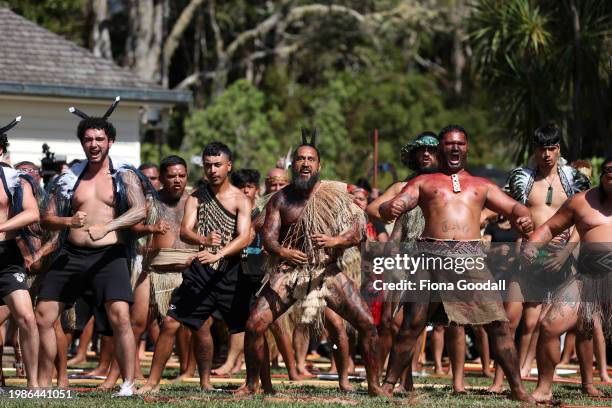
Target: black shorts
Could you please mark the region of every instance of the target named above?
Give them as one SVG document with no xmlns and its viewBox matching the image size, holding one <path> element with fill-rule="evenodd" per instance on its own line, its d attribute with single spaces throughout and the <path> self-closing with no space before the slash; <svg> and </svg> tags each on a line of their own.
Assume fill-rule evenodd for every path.
<svg viewBox="0 0 612 408">
<path fill-rule="evenodd" d="M 38 298 L 63 302 L 67 308 L 72 307 L 78 298 L 89 289 L 93 294 L 94 306 L 100 306 L 109 301 L 115 300 L 133 303 L 133 295 L 131 286 L 125 246 L 121 243 L 97 248 L 82 247 L 66 242 L 61 251 L 44 277 Z"/>
<path fill-rule="evenodd" d="M 95 331 L 104 336 L 112 336 L 113 332 L 104 305 L 96 305 L 93 293 L 94 292 L 88 291 L 81 295 L 76 301 L 74 306 L 76 320 L 75 318 L 74 330 L 77 332 L 82 332 L 92 316 L 94 317 L 94 327 Z M 64 321 L 65 314 L 62 314 L 62 328 L 69 328 L 69 323 Z"/>
<path fill-rule="evenodd" d="M 229 260 L 229 265 L 225 271 L 216 271 L 207 265 L 203 265 L 195 259 L 189 267 L 183 271 L 183 283 L 172 293 L 168 315 L 190 328 L 197 331 L 212 314 L 215 310 L 219 311 L 228 328 L 230 333 L 238 333 L 244 331 L 249 314 L 250 298 L 250 281 L 240 272 L 240 263 L 237 258 Z"/>
<path fill-rule="evenodd" d="M 17 290 L 27 290 L 29 289 L 27 284 L 23 258 L 19 248 L 14 240 L 9 240 L 5 241 L 0 241 L 0 305 L 4 305 L 4 298 Z"/>
</svg>

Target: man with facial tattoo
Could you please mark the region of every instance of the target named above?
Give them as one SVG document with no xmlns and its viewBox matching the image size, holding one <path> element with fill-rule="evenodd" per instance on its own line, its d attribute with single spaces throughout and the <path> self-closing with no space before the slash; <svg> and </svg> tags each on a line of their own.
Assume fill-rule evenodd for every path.
<svg viewBox="0 0 612 408">
<path fill-rule="evenodd" d="M 467 159 L 468 145 L 467 132 L 460 126 L 452 125 L 444 128 L 439 134 L 439 173 L 421 175 L 409 181 L 396 197 L 380 206 L 380 213 L 383 219 L 391 220 L 416 207 L 420 207 L 425 218 L 425 228 L 419 240 L 418 250 L 428 258 L 485 257 L 480 234 L 480 214 L 484 207 L 507 216 L 516 228 L 524 235 L 532 231 L 533 225 L 527 208 L 509 197 L 491 181 L 470 175 L 464 168 Z M 406 313 L 395 344 L 391 352 L 389 366 L 383 386 L 387 392 L 392 392 L 397 379 L 412 359 L 417 338 L 428 321 L 443 323 L 447 325 L 483 325 L 491 340 L 496 358 L 509 380 L 513 399 L 532 402 L 533 398 L 527 393 L 520 379 L 518 358 L 499 293 L 493 293 L 484 297 L 465 298 L 466 294 L 449 291 L 421 291 L 422 298 L 411 306 L 411 313 Z M 460 277 L 480 282 L 492 279 L 492 275 L 486 268 L 479 270 L 466 270 L 462 276 L 453 271 L 435 267 L 419 271 L 420 275 L 439 283 L 455 282 Z M 463 363 L 464 356 L 455 355 L 454 365 Z"/>
<path fill-rule="evenodd" d="M 339 262 L 345 250 L 360 243 L 364 237 L 365 215 L 353 202 L 344 183 L 319 181 L 320 155 L 313 138 L 309 143 L 303 134 L 302 144 L 294 151 L 292 165 L 292 182 L 273 196 L 267 205 L 264 225 L 262 231 L 264 246 L 272 258 L 267 273 L 268 279 L 248 320 L 245 341 L 245 352 L 247 364 L 247 386 L 244 393 L 256 393 L 259 389 L 258 381 L 264 356 L 264 333 L 273 322 L 294 304 L 300 312 L 292 314 L 300 319 L 294 323 L 309 326 L 322 331 L 324 309 L 328 307 L 350 323 L 358 331 L 367 374 L 369 395 L 385 395 L 378 381 L 378 363 L 376 354 L 377 334 L 373 319 L 357 287 L 342 271 Z"/>
</svg>

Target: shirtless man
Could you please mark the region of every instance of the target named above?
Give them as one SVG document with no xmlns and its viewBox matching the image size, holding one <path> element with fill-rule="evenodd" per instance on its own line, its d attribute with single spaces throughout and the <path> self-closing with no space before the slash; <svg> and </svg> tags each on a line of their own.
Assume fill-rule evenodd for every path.
<svg viewBox="0 0 612 408">
<path fill-rule="evenodd" d="M 577 328 L 577 341 L 591 338 L 595 314 L 604 321 L 604 330 L 610 337 L 610 319 L 611 313 L 610 288 L 612 272 L 609 261 L 612 248 L 610 241 L 612 234 L 612 158 L 606 158 L 601 167 L 600 186 L 571 196 L 552 217 L 532 234 L 529 240 L 529 245 L 524 252 L 526 258 L 532 263 L 536 258 L 539 250 L 563 231 L 575 226 L 580 236 L 580 253 L 578 261 L 578 273 L 569 279 L 555 294 L 552 300 L 542 312 L 537 350 L 538 384 L 532 395 L 538 401 L 552 401 L 552 385 L 555 368 L 560 359 L 560 334 Z M 583 392 L 595 396 L 600 394 L 593 386 L 592 349 L 582 356 L 581 371 Z"/>
<path fill-rule="evenodd" d="M 131 396 L 134 390 L 133 379 L 136 352 L 130 322 L 129 307 L 133 300 L 128 264 L 127 237 L 122 233 L 145 218 L 145 200 L 140 180 L 130 166 L 110 159 L 109 151 L 116 137 L 116 131 L 113 125 L 107 120 L 117 103 L 118 99 L 102 118 L 90 117 L 72 107 L 71 112 L 78 112 L 82 119 L 78 127 L 77 134 L 87 159 L 60 176 L 53 192 L 52 202 L 60 205 L 50 205 L 43 219 L 43 227 L 53 230 L 68 229 L 67 238 L 53 264 L 43 279 L 36 309 L 36 315 L 41 341 L 39 368 L 39 386 L 50 387 L 57 348 L 53 325 L 65 307 L 71 307 L 84 290 L 91 289 L 94 293 L 96 305 L 104 305 L 115 339 L 115 350 L 124 380 L 119 396 Z"/>
<path fill-rule="evenodd" d="M 571 167 L 564 164 L 560 154 L 561 131 L 553 125 L 545 125 L 535 130 L 533 141 L 535 166 L 517 168 L 512 171 L 508 179 L 509 190 L 512 197 L 528 207 L 531 213 L 533 222 L 536 228 L 545 223 L 561 206 L 569 197 L 578 192 L 586 190 L 589 186 L 588 179 L 581 173 Z M 521 363 L 521 377 L 527 377 L 530 372 L 538 336 L 537 323 L 540 316 L 542 304 L 554 287 L 562 283 L 571 272 L 571 253 L 579 239 L 577 232 L 568 230 L 558 236 L 549 248 L 550 256 L 544 260 L 544 268 L 536 267 L 531 270 L 523 270 L 517 280 L 524 303 L 512 298 L 506 305 L 506 312 L 510 321 L 511 330 L 514 334 L 522 316 L 524 322 L 519 351 L 519 359 Z M 497 365 L 493 387 L 488 390 L 501 393 L 503 378 L 501 368 Z"/>
<path fill-rule="evenodd" d="M 424 246 L 431 249 L 425 252 L 438 256 L 453 255 L 455 250 L 478 252 L 482 244 L 480 240 L 480 216 L 483 208 L 487 207 L 496 212 L 507 215 L 515 227 L 524 234 L 531 232 L 532 226 L 529 211 L 526 207 L 510 198 L 491 181 L 470 175 L 464 168 L 468 151 L 468 137 L 465 130 L 459 126 L 452 125 L 443 129 L 439 135 L 439 173 L 421 175 L 408 182 L 400 194 L 380 207 L 380 213 L 384 220 L 391 220 L 418 206 L 422 209 L 425 220 L 425 226 L 421 240 Z M 411 313 L 405 314 L 398 338 L 391 352 L 389 366 L 383 386 L 388 392 L 392 392 L 397 379 L 412 359 L 417 338 L 434 312 L 444 312 L 446 322 L 462 325 L 471 324 L 483 324 L 491 340 L 496 358 L 509 379 L 513 399 L 533 401 L 522 385 L 519 373 L 519 364 L 514 344 L 499 296 L 497 301 L 456 303 L 445 303 L 445 291 L 438 291 L 443 302 L 411 304 Z M 454 272 L 448 272 L 446 278 L 437 270 L 431 272 L 431 278 L 439 280 L 458 278 Z M 459 364 L 453 360 L 452 365 Z M 436 310 L 442 306 L 444 310 Z"/>
<path fill-rule="evenodd" d="M 195 192 L 187 199 L 179 237 L 185 242 L 200 247 L 189 268 L 183 271 L 183 282 L 172 294 L 169 309 L 156 345 L 150 375 L 146 384 L 138 390 L 138 394 L 159 393 L 159 385 L 164 367 L 171 354 L 175 335 L 181 324 L 190 328 L 198 338 L 196 350 L 201 390 L 213 390 L 210 381 L 210 371 L 212 360 L 212 349 L 202 346 L 212 343 L 210 332 L 211 315 L 215 310 L 219 310 L 231 333 L 243 331 L 248 315 L 249 305 L 248 286 L 242 289 L 241 282 L 240 252 L 249 244 L 251 224 L 251 207 L 249 199 L 237 188 L 231 185 L 228 175 L 232 167 L 232 153 L 225 144 L 214 141 L 204 148 L 202 156 L 205 176 L 209 183 Z"/>
<path fill-rule="evenodd" d="M 39 209 L 30 184 L 21 178 L 17 172 L 9 167 L 0 166 L 0 182 L 2 186 L 0 190 L 0 296 L 3 305 L 7 305 L 18 326 L 26 372 L 28 388 L 35 388 L 39 386 L 37 369 L 38 361 L 39 337 L 26 278 L 23 258 L 16 242 L 17 231 L 39 221 Z M 6 132 L 18 124 L 21 117 L 0 129 L 0 138 L 6 143 Z M 22 196 L 21 209 L 15 208 L 13 198 L 19 190 Z"/>
<path fill-rule="evenodd" d="M 165 317 L 168 307 L 167 301 L 161 304 L 165 296 L 161 295 L 159 300 L 155 302 L 156 313 L 150 313 L 150 293 L 164 292 L 168 294 L 181 283 L 180 272 L 187 267 L 192 258 L 191 251 L 185 251 L 193 248 L 194 255 L 196 247 L 184 243 L 180 238 L 180 229 L 186 202 L 189 196 L 185 191 L 188 176 L 187 163 L 180 157 L 175 155 L 164 158 L 161 162 L 159 168 L 159 181 L 162 187 L 159 193 L 160 201 L 152 205 L 147 215 L 147 224 L 140 224 L 137 228 L 141 234 L 153 234 L 145 249 L 143 270 L 134 289 L 134 303 L 130 312 L 133 331 L 137 347 L 143 334 L 157 314 Z M 109 389 L 114 386 L 120 373 L 118 365 L 114 363 L 109 374 L 103 384 L 103 388 Z M 167 274 L 172 272 L 177 280 L 176 287 L 160 287 L 161 283 L 156 274 Z M 167 254 L 174 254 L 176 259 L 166 260 L 162 259 L 158 254 L 163 250 Z"/>
<path fill-rule="evenodd" d="M 355 206 L 343 183 L 319 182 L 320 156 L 312 140 L 309 144 L 303 136 L 302 145 L 294 151 L 292 166 L 293 182 L 273 196 L 266 207 L 266 215 L 262 232 L 265 248 L 277 265 L 273 271 L 268 271 L 270 280 L 264 287 L 248 320 L 245 341 L 245 355 L 247 362 L 247 393 L 259 392 L 259 377 L 264 355 L 264 334 L 271 324 L 297 302 L 302 324 L 311 324 L 321 319 L 325 305 L 348 321 L 357 329 L 367 373 L 369 395 L 384 395 L 378 381 L 378 364 L 376 352 L 377 332 L 367 306 L 353 282 L 339 269 L 336 262 L 346 249 L 359 243 L 363 236 L 356 223 L 357 218 L 337 217 L 342 213 L 350 212 Z M 326 219 L 312 223 L 317 213 Z M 331 235 L 331 230 L 336 230 L 336 236 Z"/>
</svg>

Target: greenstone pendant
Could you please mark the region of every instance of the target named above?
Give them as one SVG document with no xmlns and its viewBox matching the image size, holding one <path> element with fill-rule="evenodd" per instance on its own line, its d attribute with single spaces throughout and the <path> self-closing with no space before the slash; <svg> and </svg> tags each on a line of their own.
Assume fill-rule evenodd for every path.
<svg viewBox="0 0 612 408">
<path fill-rule="evenodd" d="M 552 203 L 553 194 L 553 190 L 552 186 L 549 186 L 547 191 L 546 200 L 546 205 L 550 206 Z"/>
</svg>

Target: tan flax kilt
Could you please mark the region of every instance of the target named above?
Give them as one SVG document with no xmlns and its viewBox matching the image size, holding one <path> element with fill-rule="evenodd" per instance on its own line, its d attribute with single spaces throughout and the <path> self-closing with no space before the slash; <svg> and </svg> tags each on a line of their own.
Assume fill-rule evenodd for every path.
<svg viewBox="0 0 612 408">
<path fill-rule="evenodd" d="M 423 290 L 419 291 L 420 296 L 424 296 L 430 303 L 440 302 L 443 307 L 439 308 L 431 319 L 433 324 L 456 325 L 479 325 L 486 324 L 496 321 L 508 321 L 503 306 L 501 294 L 497 291 L 466 291 L 457 289 L 457 285 L 460 280 L 464 280 L 469 283 L 497 282 L 484 262 L 485 254 L 483 242 L 479 240 L 456 241 L 450 240 L 438 240 L 430 238 L 419 238 L 417 245 L 418 252 L 430 263 L 429 268 L 422 268 L 417 274 L 417 289 L 419 289 L 421 279 L 449 286 L 453 284 L 454 290 Z M 440 266 L 447 262 L 455 261 L 459 258 L 482 258 L 482 264 L 465 269 L 459 273 L 459 268 L 448 269 Z M 433 262 L 437 258 L 442 258 L 442 262 Z"/>
<path fill-rule="evenodd" d="M 186 261 L 197 253 L 197 249 L 172 249 L 164 248 L 152 259 L 149 265 L 151 288 L 151 308 L 154 315 L 161 321 L 166 316 L 169 306 L 172 293 L 182 282 L 182 271 L 188 266 Z"/>
</svg>

